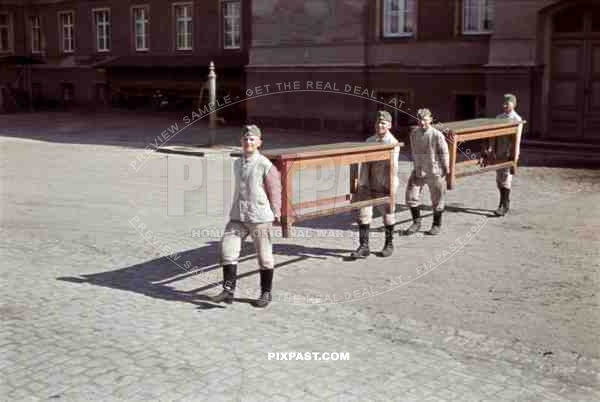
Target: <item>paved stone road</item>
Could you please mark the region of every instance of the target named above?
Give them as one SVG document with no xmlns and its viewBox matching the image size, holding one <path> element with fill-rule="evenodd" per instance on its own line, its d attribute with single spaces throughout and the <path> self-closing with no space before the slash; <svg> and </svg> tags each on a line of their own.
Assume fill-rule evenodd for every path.
<svg viewBox="0 0 600 402">
<path fill-rule="evenodd" d="M 525 168 L 515 181 L 514 213 L 502 220 L 486 218 L 496 201 L 492 174 L 475 176 L 450 193 L 445 234 L 439 237 L 397 237 L 395 256 L 385 260 L 373 256 L 364 262 L 343 262 L 355 240 L 349 214 L 303 224 L 295 238 L 276 240 L 275 302 L 264 312 L 248 305 L 258 282 L 251 244 L 242 263 L 238 301 L 232 305 L 213 305 L 204 297 L 217 291 L 221 271 L 215 267 L 218 235 L 226 219 L 219 212 L 207 215 L 205 210 L 222 210 L 223 187 L 218 185 L 226 158 L 217 152 L 202 159 L 210 169 L 205 186 L 184 196 L 184 216 L 167 215 L 169 200 L 166 156 L 153 156 L 137 173 L 129 165 L 140 150 L 108 146 L 67 144 L 0 138 L 2 191 L 0 331 L 0 400 L 164 400 L 200 400 L 479 401 L 600 401 L 598 351 L 600 315 L 598 307 L 599 213 L 599 173 L 588 170 Z M 269 353 L 348 352 L 350 361 L 268 360 Z M 373 225 L 374 249 L 383 243 L 379 226 Z M 428 263 L 440 254 L 444 263 Z M 397 218 L 407 220 L 407 211 L 400 211 Z"/>
</svg>

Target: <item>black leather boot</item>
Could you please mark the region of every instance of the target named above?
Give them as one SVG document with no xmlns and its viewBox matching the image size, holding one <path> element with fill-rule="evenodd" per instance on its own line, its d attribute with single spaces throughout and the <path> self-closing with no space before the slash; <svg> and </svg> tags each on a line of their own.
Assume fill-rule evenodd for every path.
<svg viewBox="0 0 600 402">
<path fill-rule="evenodd" d="M 386 225 L 385 228 L 385 242 L 384 247 L 381 252 L 381 256 L 384 257 L 388 257 L 392 255 L 393 253 L 394 248 L 393 243 L 393 233 L 394 225 Z"/>
<path fill-rule="evenodd" d="M 255 307 L 263 308 L 267 307 L 272 299 L 272 295 L 271 295 L 273 275 L 273 269 L 261 269 L 260 272 L 261 294 L 258 300 L 254 304 Z"/>
<path fill-rule="evenodd" d="M 503 216 L 507 214 L 510 208 L 510 189 L 502 188 L 500 190 L 499 188 L 500 196 L 500 202 L 498 208 L 493 212 L 497 216 Z"/>
<path fill-rule="evenodd" d="M 442 217 L 442 211 L 434 211 L 433 224 L 429 232 L 430 235 L 438 235 L 441 233 Z"/>
<path fill-rule="evenodd" d="M 350 257 L 354 259 L 365 258 L 370 255 L 369 243 L 369 239 L 370 225 L 368 224 L 359 224 L 359 246 L 357 250 L 351 253 Z"/>
<path fill-rule="evenodd" d="M 410 209 L 413 221 L 412 225 L 405 231 L 405 235 L 412 235 L 416 233 L 420 230 L 421 226 L 421 222 L 420 211 L 419 207 L 414 207 Z"/>
<path fill-rule="evenodd" d="M 211 298 L 212 301 L 217 303 L 224 302 L 230 304 L 232 303 L 235 289 L 236 285 L 237 271 L 237 265 L 234 264 L 230 265 L 223 265 L 223 291 L 217 295 Z"/>
</svg>

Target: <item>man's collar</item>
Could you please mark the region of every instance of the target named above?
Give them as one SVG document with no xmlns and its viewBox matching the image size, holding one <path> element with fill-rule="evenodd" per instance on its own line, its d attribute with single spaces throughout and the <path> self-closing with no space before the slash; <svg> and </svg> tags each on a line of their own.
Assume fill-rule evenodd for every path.
<svg viewBox="0 0 600 402">
<path fill-rule="evenodd" d="M 258 150 L 247 156 L 244 153 L 242 156 L 243 160 L 250 162 L 254 161 L 259 157 L 260 153 Z"/>
</svg>

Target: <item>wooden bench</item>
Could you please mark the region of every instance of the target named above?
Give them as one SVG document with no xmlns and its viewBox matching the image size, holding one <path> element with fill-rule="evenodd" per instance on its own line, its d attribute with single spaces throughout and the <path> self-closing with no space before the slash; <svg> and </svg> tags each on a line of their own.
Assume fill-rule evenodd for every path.
<svg viewBox="0 0 600 402">
<path fill-rule="evenodd" d="M 435 127 L 444 133 L 447 139 L 450 157 L 450 171 L 447 180 L 447 188 L 451 189 L 455 187 L 457 178 L 463 177 L 504 168 L 511 168 L 514 173 L 516 173 L 520 148 L 521 135 L 523 125 L 527 123 L 525 121 L 519 122 L 510 119 L 490 118 L 475 119 L 437 124 Z M 512 159 L 508 160 L 497 160 L 492 163 L 485 166 L 481 166 L 481 160 L 473 153 L 467 155 L 468 160 L 460 161 L 459 155 L 459 144 L 468 141 L 490 139 L 503 136 L 511 136 L 512 148 L 511 155 Z M 459 172 L 458 167 L 470 167 L 476 167 L 478 168 Z"/>
<path fill-rule="evenodd" d="M 296 222 L 313 218 L 351 211 L 367 206 L 375 206 L 387 204 L 394 208 L 396 202 L 393 184 L 394 180 L 391 169 L 388 179 L 390 191 L 386 194 L 379 194 L 374 198 L 368 199 L 354 200 L 353 195 L 358 191 L 358 164 L 379 161 L 391 162 L 394 155 L 395 145 L 358 142 L 345 142 L 321 145 L 263 150 L 262 154 L 271 160 L 278 169 L 282 177 L 282 207 L 281 220 L 283 237 L 289 237 L 291 226 Z M 293 202 L 294 191 L 293 184 L 293 176 L 296 172 L 320 166 L 332 165 L 336 167 L 337 173 L 342 166 L 350 166 L 350 178 L 348 193 L 332 197 L 310 200 L 297 203 Z M 397 145 L 403 147 L 403 142 Z"/>
</svg>

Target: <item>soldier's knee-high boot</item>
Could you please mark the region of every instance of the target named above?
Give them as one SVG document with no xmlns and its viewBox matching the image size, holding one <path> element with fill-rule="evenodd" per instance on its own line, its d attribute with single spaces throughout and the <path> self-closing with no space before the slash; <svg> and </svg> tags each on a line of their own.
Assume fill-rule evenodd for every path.
<svg viewBox="0 0 600 402">
<path fill-rule="evenodd" d="M 510 189 L 505 188 L 501 188 L 499 189 L 500 195 L 500 200 L 498 208 L 493 213 L 497 216 L 504 216 L 509 211 L 510 207 Z"/>
<path fill-rule="evenodd" d="M 369 240 L 370 224 L 359 224 L 359 246 L 357 250 L 351 253 L 350 257 L 355 259 L 360 258 L 364 258 L 368 257 L 370 253 L 369 244 Z"/>
<path fill-rule="evenodd" d="M 405 232 L 406 235 L 412 235 L 419 231 L 421 227 L 420 207 L 411 207 L 410 209 L 413 221 L 411 225 Z"/>
<path fill-rule="evenodd" d="M 381 256 L 384 257 L 388 257 L 392 255 L 394 247 L 393 246 L 393 233 L 394 225 L 385 225 L 385 242 L 384 247 L 381 252 Z"/>
<path fill-rule="evenodd" d="M 272 299 L 272 295 L 271 295 L 273 275 L 273 269 L 261 269 L 260 274 L 261 294 L 258 300 L 254 304 L 256 307 L 263 308 L 269 304 Z"/>
<path fill-rule="evenodd" d="M 431 228 L 429 232 L 430 235 L 437 235 L 441 233 L 442 217 L 442 212 L 444 211 L 434 211 L 433 219 L 433 223 Z"/>
<path fill-rule="evenodd" d="M 223 291 L 211 299 L 214 302 L 221 302 L 232 303 L 235 289 L 236 285 L 237 271 L 237 265 L 233 264 L 228 265 L 223 265 Z"/>
</svg>

